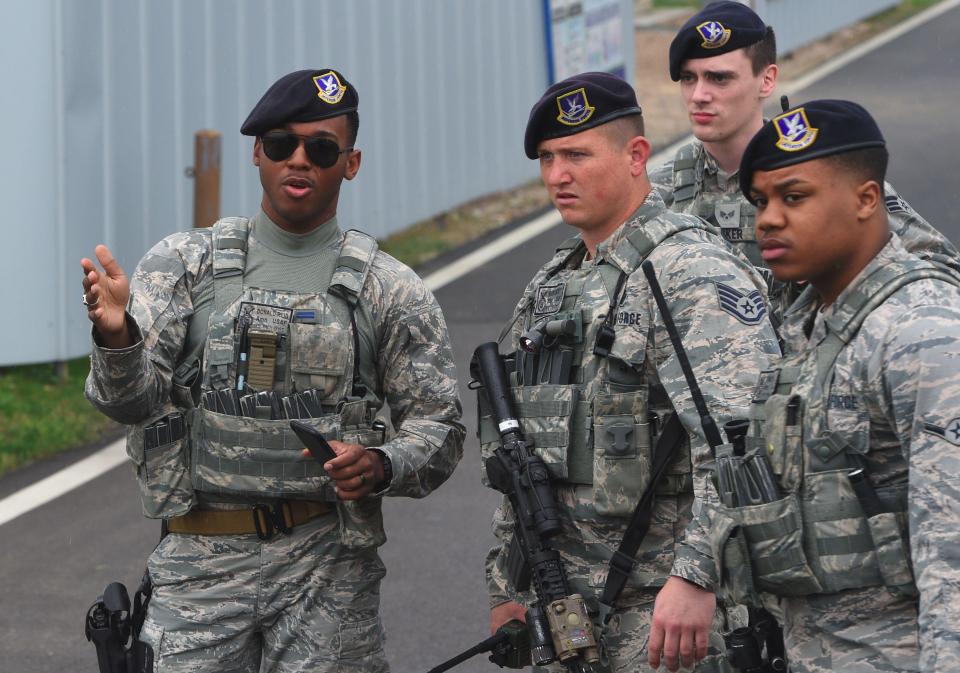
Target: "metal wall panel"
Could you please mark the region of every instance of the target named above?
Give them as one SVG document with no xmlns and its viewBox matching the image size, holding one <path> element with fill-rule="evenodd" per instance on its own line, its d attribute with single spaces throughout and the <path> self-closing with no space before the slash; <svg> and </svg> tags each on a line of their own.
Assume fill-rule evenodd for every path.
<svg viewBox="0 0 960 673">
<path fill-rule="evenodd" d="M 221 214 L 246 216 L 257 211 L 261 192 L 257 172 L 251 163 L 252 140 L 239 135 L 239 125 L 270 83 L 288 71 L 310 67 L 337 67 L 360 93 L 362 170 L 341 192 L 340 223 L 382 236 L 479 196 L 518 185 L 537 176 L 537 167 L 522 154 L 522 134 L 529 108 L 547 85 L 542 0 L 6 0 L 0 7 L 9 29 L 0 48 L 0 75 L 10 104 L 0 109 L 10 159 L 0 170 L 0 197 L 11 210 L 6 241 L 12 245 L 7 272 L 17 283 L 5 296 L 21 327 L 0 331 L 0 365 L 65 359 L 89 352 L 89 324 L 80 301 L 79 260 L 105 241 L 129 273 L 150 246 L 167 234 L 192 227 L 193 184 L 184 172 L 193 162 L 193 133 L 208 127 L 222 132 Z M 632 45 L 632 0 L 623 0 L 625 45 Z"/>
<path fill-rule="evenodd" d="M 772 25 L 776 32 L 778 51 L 784 54 L 846 26 L 876 14 L 899 4 L 899 0 L 753 0 L 749 3 L 768 25 Z"/>
</svg>

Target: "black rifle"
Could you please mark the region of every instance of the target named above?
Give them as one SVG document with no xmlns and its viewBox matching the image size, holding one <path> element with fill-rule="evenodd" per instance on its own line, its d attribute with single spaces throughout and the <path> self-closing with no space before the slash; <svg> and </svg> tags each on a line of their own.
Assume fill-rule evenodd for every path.
<svg viewBox="0 0 960 673">
<path fill-rule="evenodd" d="M 766 457 L 761 454 L 753 457 L 748 469 L 738 472 L 734 465 L 718 456 L 718 449 L 723 443 L 716 423 L 709 412 L 651 263 L 648 259 L 641 265 L 685 377 L 706 438 L 717 461 L 717 488 L 725 506 L 738 506 L 737 498 L 746 499 L 748 494 L 757 494 L 757 499 L 771 501 L 778 498 L 774 476 Z M 749 626 L 736 629 L 724 636 L 729 664 L 745 673 L 785 673 L 787 669 L 782 629 L 771 614 L 763 608 L 749 608 Z M 743 457 L 744 439 L 749 423 L 741 419 L 725 423 L 724 429 L 739 458 Z M 762 655 L 766 644 L 766 660 Z"/>
<path fill-rule="evenodd" d="M 153 673 L 153 652 L 151 647 L 139 640 L 140 633 L 152 591 L 149 574 L 145 573 L 134 599 L 133 611 L 126 587 L 118 582 L 110 583 L 89 609 L 85 618 L 85 634 L 88 641 L 92 641 L 96 648 L 100 673 Z"/>
<path fill-rule="evenodd" d="M 527 610 L 525 620 L 529 639 L 530 659 L 534 665 L 544 666 L 558 660 L 572 673 L 590 673 L 599 657 L 593 626 L 582 597 L 571 593 L 559 553 L 549 545 L 549 539 L 561 532 L 562 522 L 547 467 L 524 437 L 512 407 L 507 373 L 496 342 L 481 344 L 475 351 L 470 373 L 483 384 L 480 393 L 485 397 L 501 439 L 500 445 L 484 464 L 491 485 L 508 497 L 514 512 L 515 526 L 507 563 L 510 583 L 517 592 L 533 588 L 536 603 Z M 478 652 L 488 640 L 434 670 L 443 670 Z M 508 657 L 491 658 L 494 662 L 503 666 Z M 495 634 L 492 639 L 505 640 Z"/>
</svg>

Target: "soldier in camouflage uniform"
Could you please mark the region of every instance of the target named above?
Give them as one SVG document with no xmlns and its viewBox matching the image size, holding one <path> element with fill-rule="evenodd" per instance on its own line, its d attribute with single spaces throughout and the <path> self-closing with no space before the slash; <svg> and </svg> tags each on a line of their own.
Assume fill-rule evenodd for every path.
<svg viewBox="0 0 960 673">
<path fill-rule="evenodd" d="M 647 179 L 645 163 L 650 151 L 635 93 L 626 82 L 605 73 L 586 73 L 551 86 L 531 112 L 525 139 L 526 156 L 540 161 L 542 178 L 566 223 L 580 229 L 534 277 L 514 311 L 511 344 L 516 348 L 523 333 L 543 341 L 539 351 L 518 356 L 513 392 L 522 428 L 552 473 L 563 514 L 563 532 L 550 543 L 560 550 L 573 591 L 583 595 L 596 623 L 598 602 L 612 555 L 624 536 L 630 516 L 651 479 L 651 461 L 661 436 L 672 451 L 665 474 L 657 484 L 652 522 L 604 634 L 610 671 L 649 671 L 645 648 L 655 596 L 659 590 L 677 597 L 693 593 L 703 599 L 686 632 L 671 631 L 663 651 L 670 669 L 702 659 L 697 671 L 726 671 L 722 641 L 712 627 L 727 628 L 722 612 L 716 622 L 711 580 L 699 571 L 703 541 L 683 540 L 694 497 L 706 489 L 705 465 L 712 457 L 691 394 L 640 265 L 644 258 L 652 262 L 711 412 L 720 421 L 745 416 L 753 379 L 779 352 L 763 296 L 763 281 L 752 267 L 728 250 L 715 230 L 698 218 L 669 212 Z M 491 550 L 486 567 L 493 630 L 511 618 L 523 618 L 530 595 L 519 595 L 507 580 L 506 565 L 514 518 L 506 499 L 493 518 L 500 545 Z M 481 424 L 481 448 L 486 456 L 496 445 L 496 430 L 488 417 Z"/>
<path fill-rule="evenodd" d="M 410 269 L 378 250 L 374 238 L 356 231 L 341 232 L 335 215 L 340 187 L 359 171 L 361 153 L 353 148 L 359 122 L 356 91 L 337 70 L 296 71 L 276 81 L 249 115 L 240 132 L 255 137 L 253 156 L 263 187 L 261 211 L 252 218 L 226 218 L 208 229 L 172 234 L 146 253 L 129 283 L 105 245 L 96 249 L 103 271 L 84 259 L 84 301 L 95 328 L 87 396 L 103 413 L 129 426 L 127 448 L 140 484 L 145 516 L 163 519 L 167 533 L 147 562 L 154 589 L 141 638 L 153 648 L 155 670 L 162 673 L 210 671 L 387 671 L 379 612 L 379 585 L 385 570 L 376 550 L 385 540 L 381 514 L 382 496 L 424 497 L 447 479 L 461 456 L 463 435 L 454 366 L 444 319 L 433 295 Z M 337 457 L 324 462 L 309 457 L 289 424 L 296 417 L 328 437 Z M 390 417 L 376 416 L 387 404 Z"/>
<path fill-rule="evenodd" d="M 754 396 L 747 448 L 766 456 L 776 477 L 776 499 L 746 507 L 707 506 L 703 511 L 716 564 L 705 568 L 742 602 L 762 602 L 781 615 L 792 673 L 855 672 L 960 671 L 960 342 L 960 285 L 953 276 L 908 252 L 888 224 L 882 185 L 888 158 L 883 137 L 867 111 L 852 102 L 817 100 L 773 118 L 747 146 L 740 170 L 741 187 L 757 208 L 757 238 L 765 260 L 779 280 L 809 279 L 810 285 L 786 314 L 783 329 L 785 360 L 761 376 Z"/>
<path fill-rule="evenodd" d="M 671 79 L 680 83 L 695 140 L 679 149 L 674 158 L 650 173 L 651 182 L 671 210 L 698 215 L 718 227 L 727 241 L 747 256 L 754 265 L 763 269 L 770 285 L 770 299 L 776 321 L 801 288 L 775 281 L 770 278 L 756 245 L 754 230 L 755 209 L 741 194 L 737 173 L 743 149 L 763 124 L 763 103 L 774 91 L 778 72 L 774 31 L 743 3 L 723 1 L 711 3 L 687 21 L 679 31 L 670 46 L 669 63 Z M 953 244 L 915 212 L 889 183 L 885 183 L 885 202 L 892 228 L 908 250 L 955 271 L 960 278 L 960 256 Z"/>
</svg>

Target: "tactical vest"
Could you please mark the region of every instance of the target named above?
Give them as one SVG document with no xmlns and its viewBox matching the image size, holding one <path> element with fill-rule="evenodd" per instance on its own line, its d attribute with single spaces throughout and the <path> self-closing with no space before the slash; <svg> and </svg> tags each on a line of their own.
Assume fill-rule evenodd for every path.
<svg viewBox="0 0 960 673">
<path fill-rule="evenodd" d="M 717 195 L 715 199 L 707 199 L 701 190 L 705 165 L 705 151 L 701 146 L 691 143 L 680 148 L 676 153 L 673 164 L 673 201 L 672 210 L 696 215 L 719 228 L 724 239 L 742 252 L 754 266 L 766 269 L 756 242 L 755 223 L 756 208 L 738 193 L 734 195 Z"/>
<path fill-rule="evenodd" d="M 759 604 L 759 591 L 786 597 L 834 593 L 847 589 L 882 586 L 899 595 L 916 596 L 910 558 L 907 515 L 908 495 L 906 481 L 881 487 L 863 484 L 865 464 L 863 457 L 869 450 L 869 415 L 859 402 L 850 419 L 840 416 L 831 431 L 827 422 L 827 408 L 834 382 L 836 358 L 856 335 L 866 317 L 904 285 L 927 277 L 957 284 L 950 275 L 918 260 L 889 265 L 878 269 L 860 283 L 827 320 L 827 335 L 816 348 L 787 358 L 777 368 L 762 372 L 752 404 L 746 455 L 766 452 L 783 497 L 773 502 L 733 508 L 712 505 L 711 544 L 723 588 L 738 603 Z"/>
<path fill-rule="evenodd" d="M 268 377 L 255 388 L 275 391 L 277 398 L 308 391 L 319 404 L 320 414 L 300 420 L 314 426 L 328 438 L 368 446 L 381 444 L 384 436 L 370 427 L 378 405 L 371 385 L 362 384 L 373 380 L 372 357 L 358 358 L 361 333 L 355 310 L 377 248 L 376 239 L 357 231 L 347 231 L 325 293 L 309 294 L 244 287 L 249 221 L 244 218 L 224 218 L 212 228 L 212 263 L 214 307 L 209 318 L 200 372 L 200 404 L 186 413 L 186 432 L 189 448 L 188 472 L 173 483 L 164 483 L 163 475 L 154 475 L 144 487 L 144 509 L 148 516 L 167 518 L 187 512 L 197 498 L 170 498 L 171 490 L 188 488 L 203 494 L 206 501 L 259 502 L 276 498 L 336 501 L 344 545 L 365 546 L 384 542 L 379 501 L 339 502 L 319 461 L 302 456 L 303 444 L 290 428 L 288 418 L 271 419 L 269 410 L 259 406 L 255 418 L 211 408 L 208 393 L 236 391 L 242 350 L 268 363 Z M 244 320 L 275 320 L 276 337 L 269 353 L 241 347 Z M 366 344 L 377 343 L 370 326 L 362 322 Z M 177 372 L 189 369 L 192 363 L 184 362 Z M 249 385 L 239 395 L 250 393 Z"/>
<path fill-rule="evenodd" d="M 556 484 L 592 485 L 594 510 L 598 515 L 629 517 L 651 479 L 651 454 L 660 430 L 676 415 L 664 390 L 645 376 L 646 334 L 651 315 L 616 316 L 626 282 L 635 272 L 644 284 L 638 267 L 654 248 L 670 236 L 699 225 L 667 211 L 673 227 L 654 239 L 641 227 L 636 228 L 618 248 L 625 271 L 608 262 L 576 269 L 567 267 L 585 249 L 577 237 L 568 241 L 557 251 L 566 251 L 563 260 L 549 270 L 541 284 L 528 290 L 518 310 L 527 331 L 546 320 L 565 322 L 567 332 L 554 338 L 548 335 L 536 356 L 518 349 L 512 389 L 514 407 L 525 436 L 544 460 Z M 665 496 L 692 492 L 689 444 L 683 432 L 684 439 L 656 492 Z M 488 412 L 481 407 L 479 432 L 482 458 L 486 459 L 498 445 L 498 435 Z M 647 324 L 635 325 L 644 338 L 634 342 L 628 336 L 630 316 Z M 598 336 L 618 322 L 624 326 L 611 343 Z"/>
</svg>

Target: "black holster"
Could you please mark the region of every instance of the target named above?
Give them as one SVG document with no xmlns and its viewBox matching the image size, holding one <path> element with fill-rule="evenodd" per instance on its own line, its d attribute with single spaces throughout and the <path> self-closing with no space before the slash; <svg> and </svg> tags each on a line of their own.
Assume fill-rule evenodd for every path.
<svg viewBox="0 0 960 673">
<path fill-rule="evenodd" d="M 152 585 L 149 575 L 146 571 L 135 595 L 132 609 L 126 587 L 117 581 L 109 584 L 87 612 L 85 619 L 85 636 L 95 645 L 100 673 L 153 673 L 153 652 L 151 647 L 139 639 L 152 591 Z"/>
</svg>

